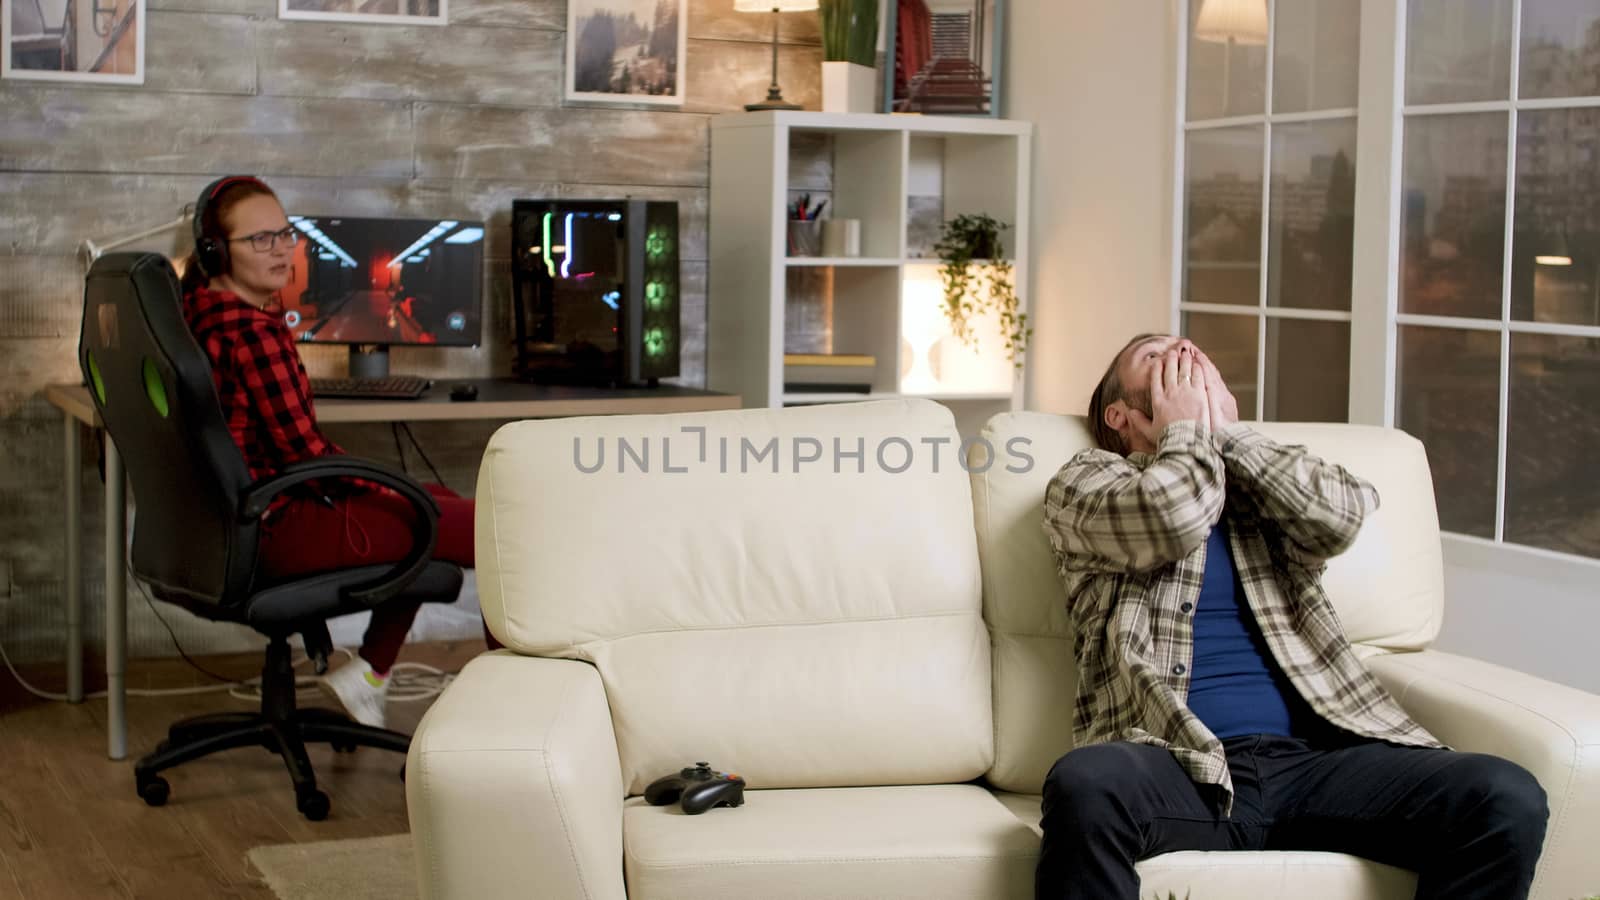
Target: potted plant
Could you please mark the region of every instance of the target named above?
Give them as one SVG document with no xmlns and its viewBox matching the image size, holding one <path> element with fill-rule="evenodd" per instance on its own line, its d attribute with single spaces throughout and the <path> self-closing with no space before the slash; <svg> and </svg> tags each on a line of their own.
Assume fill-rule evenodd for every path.
<svg viewBox="0 0 1600 900">
<path fill-rule="evenodd" d="M 819 0 L 823 54 L 823 110 L 827 112 L 870 112 L 874 110 L 877 81 L 875 72 L 878 25 L 878 0 Z"/>
<path fill-rule="evenodd" d="M 940 272 L 944 287 L 944 312 L 954 336 L 967 346 L 977 349 L 977 338 L 972 329 L 971 319 L 992 310 L 998 313 L 1001 334 L 1009 360 L 1020 370 L 1032 329 L 1027 322 L 1027 315 L 1021 312 L 1013 281 L 1013 267 L 1005 257 L 1001 231 L 1010 226 L 984 214 L 963 214 L 944 223 L 941 236 L 934 248 L 942 263 Z"/>
</svg>

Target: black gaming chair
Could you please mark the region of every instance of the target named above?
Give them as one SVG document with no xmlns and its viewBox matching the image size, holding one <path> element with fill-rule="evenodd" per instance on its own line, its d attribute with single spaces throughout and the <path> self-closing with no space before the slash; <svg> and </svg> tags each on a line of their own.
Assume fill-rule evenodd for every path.
<svg viewBox="0 0 1600 900">
<path fill-rule="evenodd" d="M 159 771 L 229 748 L 263 746 L 281 756 L 294 783 L 299 811 L 312 821 L 325 818 L 330 804 L 317 786 L 304 744 L 323 741 L 344 752 L 361 745 L 406 752 L 409 736 L 363 725 L 332 709 L 298 709 L 288 636 L 299 633 L 318 673 L 325 672 L 332 644 L 325 620 L 399 598 L 452 603 L 463 582 L 459 567 L 429 560 L 437 535 L 438 508 L 425 490 L 402 474 L 368 461 L 341 456 L 305 461 L 254 484 L 223 419 L 210 365 L 185 323 L 177 277 L 164 256 L 121 252 L 97 259 L 87 277 L 78 360 L 108 433 L 123 456 L 137 506 L 131 567 L 158 597 L 209 619 L 245 623 L 269 638 L 262 675 L 260 711 L 216 714 L 177 722 L 153 753 L 135 763 L 138 793 L 151 807 L 165 804 L 170 787 Z M 383 484 L 407 498 L 417 511 L 413 548 L 400 563 L 339 570 L 281 583 L 266 582 L 255 572 L 260 519 L 274 497 L 302 482 L 355 477 Z"/>
</svg>

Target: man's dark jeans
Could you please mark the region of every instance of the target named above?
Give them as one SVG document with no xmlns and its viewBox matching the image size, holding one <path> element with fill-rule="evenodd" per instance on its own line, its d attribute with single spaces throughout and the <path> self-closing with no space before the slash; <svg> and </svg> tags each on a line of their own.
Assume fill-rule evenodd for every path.
<svg viewBox="0 0 1600 900">
<path fill-rule="evenodd" d="M 1418 872 L 1417 900 L 1526 899 L 1549 817 L 1545 792 L 1524 768 L 1492 755 L 1404 747 L 1373 741 L 1310 744 L 1287 737 L 1248 734 L 1223 742 L 1236 794 L 1231 818 L 1219 817 L 1213 786 L 1195 784 L 1167 750 L 1118 741 L 1075 749 L 1058 760 L 1047 777 L 1043 792 L 1043 845 L 1037 873 L 1036 900 L 1136 900 L 1140 893 L 1135 861 L 1177 850 L 1321 850 L 1342 852 Z"/>
</svg>

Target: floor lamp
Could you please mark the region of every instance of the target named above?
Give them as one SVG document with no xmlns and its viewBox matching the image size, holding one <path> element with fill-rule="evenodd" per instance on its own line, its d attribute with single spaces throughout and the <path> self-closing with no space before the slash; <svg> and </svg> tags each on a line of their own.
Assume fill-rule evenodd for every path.
<svg viewBox="0 0 1600 900">
<path fill-rule="evenodd" d="M 817 10 L 819 6 L 818 0 L 735 0 L 734 7 L 737 12 L 773 12 L 772 63 L 772 76 L 767 97 L 764 101 L 745 105 L 745 110 L 800 110 L 801 106 L 784 100 L 777 80 L 779 24 L 779 13 Z"/>
</svg>

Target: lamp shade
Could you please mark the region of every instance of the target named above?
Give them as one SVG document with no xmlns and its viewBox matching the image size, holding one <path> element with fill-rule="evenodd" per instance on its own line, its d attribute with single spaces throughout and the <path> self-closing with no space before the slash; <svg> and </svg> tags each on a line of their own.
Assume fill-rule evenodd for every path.
<svg viewBox="0 0 1600 900">
<path fill-rule="evenodd" d="M 1258 45 L 1266 43 L 1269 25 L 1266 0 L 1203 0 L 1194 31 L 1194 36 L 1200 40 L 1225 43 L 1231 39 L 1237 44 Z"/>
<path fill-rule="evenodd" d="M 1545 248 L 1547 252 L 1535 255 L 1535 264 L 1547 266 L 1571 266 L 1573 262 L 1569 245 L 1564 228 L 1557 235 L 1553 247 Z"/>
<path fill-rule="evenodd" d="M 734 0 L 734 10 L 742 12 L 768 12 L 777 11 L 786 12 L 809 11 L 819 9 L 818 0 Z"/>
</svg>

